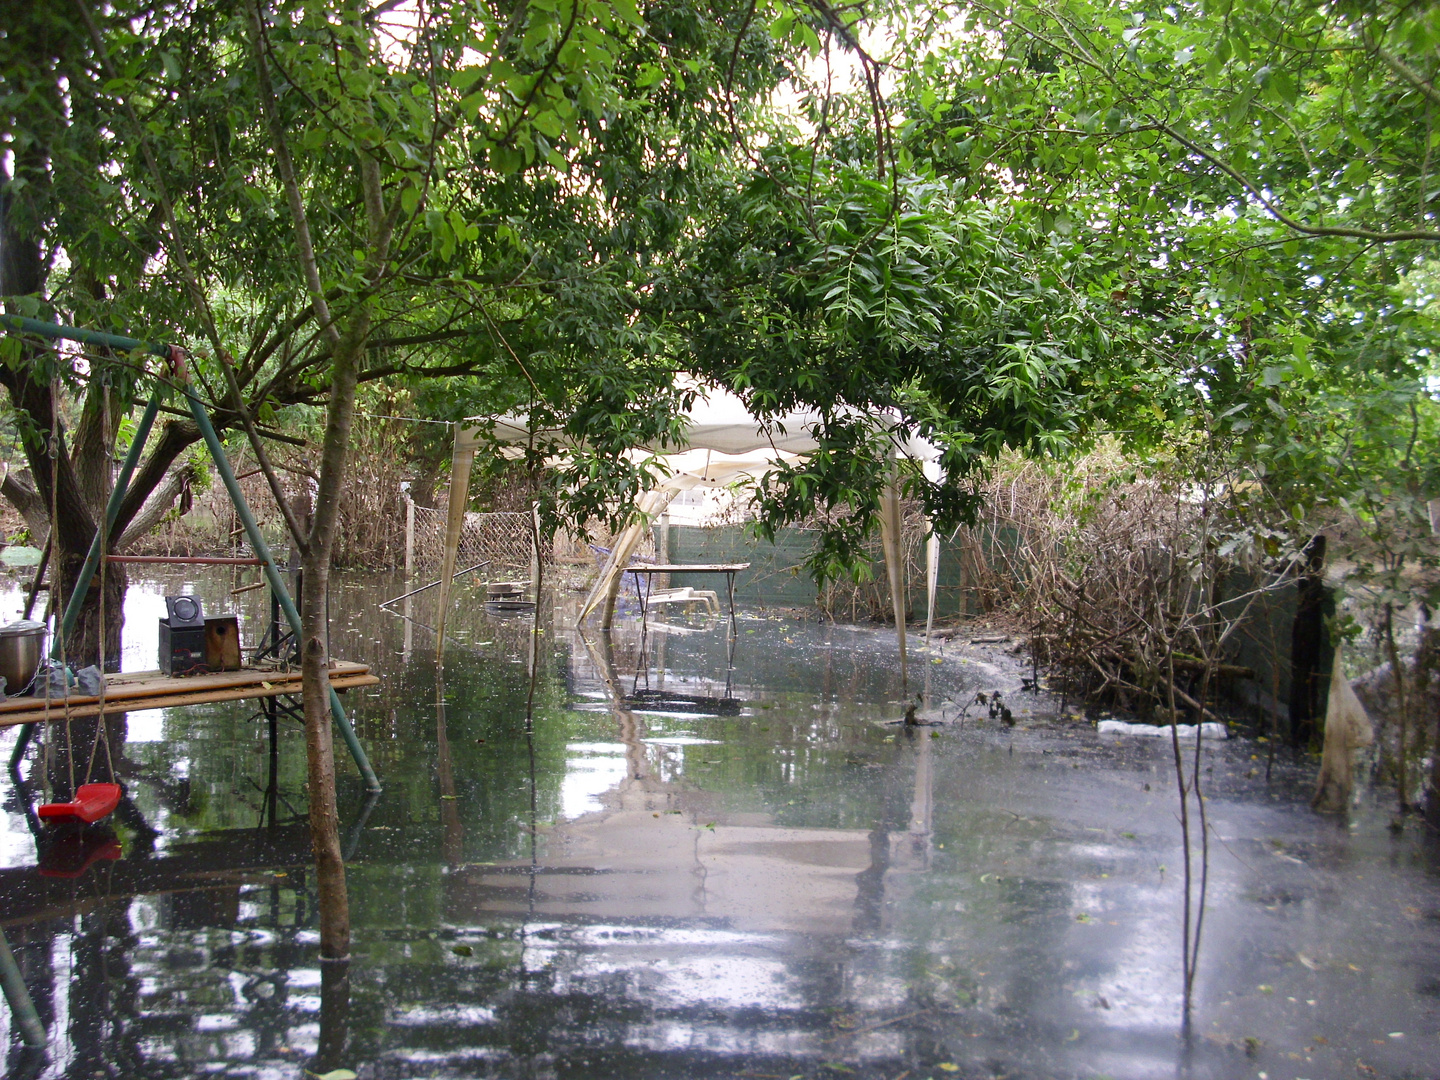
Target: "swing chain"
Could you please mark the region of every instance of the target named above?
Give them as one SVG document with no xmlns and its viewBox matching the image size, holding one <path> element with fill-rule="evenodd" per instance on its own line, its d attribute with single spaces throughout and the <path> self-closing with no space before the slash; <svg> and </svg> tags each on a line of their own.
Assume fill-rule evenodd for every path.
<svg viewBox="0 0 1440 1080">
<path fill-rule="evenodd" d="M 56 570 L 52 582 L 50 609 L 55 621 L 55 631 L 52 640 L 52 658 L 45 675 L 47 732 L 53 674 L 53 647 L 58 645 L 60 656 L 66 747 L 66 758 L 70 797 L 75 798 L 74 756 L 68 675 L 69 669 L 63 630 L 63 591 L 64 557 L 56 561 Z M 58 553 L 58 478 L 60 455 L 60 410 L 59 395 L 61 382 L 57 381 L 51 388 L 51 426 L 49 443 L 50 469 L 50 534 L 53 553 Z"/>
<path fill-rule="evenodd" d="M 107 572 L 110 540 L 108 514 L 103 510 L 96 527 L 100 530 L 99 597 L 97 639 L 99 678 L 98 709 L 95 735 L 91 747 L 85 775 L 86 783 L 91 783 L 98 745 L 104 741 L 110 783 L 117 783 L 110 741 L 108 737 L 108 721 L 105 709 L 108 625 L 106 618 Z M 102 446 L 108 447 L 111 429 L 110 394 L 111 387 L 108 372 L 100 380 L 102 427 Z M 112 477 L 110 452 L 107 448 L 103 478 L 102 505 L 108 506 Z"/>
</svg>

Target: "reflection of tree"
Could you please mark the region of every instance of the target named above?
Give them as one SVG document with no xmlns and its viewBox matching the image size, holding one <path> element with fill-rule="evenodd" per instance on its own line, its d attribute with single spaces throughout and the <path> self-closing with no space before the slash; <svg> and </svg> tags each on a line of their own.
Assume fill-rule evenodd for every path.
<svg viewBox="0 0 1440 1080">
<path fill-rule="evenodd" d="M 641 809 L 662 810 L 670 808 L 670 796 L 664 783 L 656 780 L 644 741 L 644 723 L 636 714 L 624 706 L 625 696 L 616 671 L 613 636 L 610 631 L 600 631 L 598 642 L 592 641 L 582 633 L 578 634 L 610 699 L 611 714 L 616 726 L 616 735 L 625 748 L 626 776 L 617 793 L 619 805 L 625 809 Z"/>
<path fill-rule="evenodd" d="M 456 792 L 446 720 L 444 671 L 442 666 L 437 666 L 435 695 L 437 758 L 437 770 L 440 794 L 440 813 L 443 825 L 442 857 L 449 866 L 459 865 L 463 857 L 464 831 Z"/>
<path fill-rule="evenodd" d="M 324 1074 L 344 1064 L 349 1034 L 351 988 L 350 983 L 350 963 L 346 961 L 321 960 L 320 964 L 321 986 L 318 1046 L 308 1071 L 318 1074 Z"/>
</svg>

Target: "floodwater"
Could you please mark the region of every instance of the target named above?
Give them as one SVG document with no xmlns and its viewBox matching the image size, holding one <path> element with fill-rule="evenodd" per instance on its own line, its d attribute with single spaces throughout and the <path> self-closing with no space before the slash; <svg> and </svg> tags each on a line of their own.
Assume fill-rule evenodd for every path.
<svg viewBox="0 0 1440 1080">
<path fill-rule="evenodd" d="M 491 616 L 466 589 L 440 679 L 424 596 L 405 620 L 375 607 L 405 586 L 373 575 L 340 580 L 331 596 L 335 654 L 371 664 L 384 683 L 346 697 L 385 793 L 369 801 L 347 756 L 338 761 L 355 951 L 349 968 L 319 964 L 300 725 L 282 718 L 272 773 L 266 723 L 245 703 L 130 714 L 114 750 L 131 799 L 111 827 L 123 856 L 42 874 L 17 792 L 8 783 L 0 844 L 0 924 L 51 1037 L 47 1053 L 25 1051 L 10 1015 L 0 1016 L 7 1074 L 16 1077 L 297 1077 L 343 1068 L 368 1077 L 1140 1078 L 1440 1077 L 1440 859 L 1415 824 L 1393 836 L 1378 805 L 1340 821 L 1308 812 L 1310 772 L 1281 759 L 1267 784 L 1262 746 L 1239 739 L 1207 748 L 1204 776 L 1211 828 L 1209 886 L 1192 1027 L 1180 1026 L 1182 853 L 1168 743 L 1110 738 L 1053 718 L 1054 705 L 1025 694 L 999 653 L 972 646 L 914 655 L 903 690 L 893 636 L 741 610 L 733 641 L 726 620 L 666 611 L 643 639 L 633 618 L 587 644 L 570 629 L 577 595 L 562 589 L 537 640 L 533 725 L 525 723 L 532 641 L 528 618 Z M 973 707 L 964 723 L 908 731 L 890 724 L 918 691 L 931 715 L 999 687 L 1020 721 L 1013 730 Z M 152 667 L 157 599 L 187 582 L 155 578 L 132 586 L 125 667 Z M 238 606 L 249 643 L 266 617 L 260 592 L 227 598 L 233 580 L 223 572 L 189 581 L 212 612 Z M 0 598 L 6 622 L 16 610 L 13 588 Z"/>
</svg>

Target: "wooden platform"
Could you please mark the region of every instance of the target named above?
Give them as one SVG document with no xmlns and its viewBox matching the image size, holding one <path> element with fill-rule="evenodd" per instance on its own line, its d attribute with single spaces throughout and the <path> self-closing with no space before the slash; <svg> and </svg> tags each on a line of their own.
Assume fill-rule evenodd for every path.
<svg viewBox="0 0 1440 1080">
<path fill-rule="evenodd" d="M 105 714 L 301 694 L 301 672 L 297 669 L 285 672 L 250 669 L 172 678 L 159 671 L 107 675 L 104 709 Z M 16 697 L 0 702 L 0 728 L 44 721 L 63 721 L 66 715 L 66 701 L 52 697 L 47 711 L 44 697 Z M 339 690 L 377 685 L 381 679 L 370 674 L 368 665 L 337 660 L 330 674 L 330 685 Z M 71 718 L 96 716 L 101 711 L 98 697 L 70 695 L 68 712 Z"/>
</svg>

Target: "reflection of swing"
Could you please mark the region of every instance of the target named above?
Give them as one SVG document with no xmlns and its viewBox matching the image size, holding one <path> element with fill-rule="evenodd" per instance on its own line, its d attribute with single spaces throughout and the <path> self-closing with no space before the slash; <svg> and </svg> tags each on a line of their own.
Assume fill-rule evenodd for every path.
<svg viewBox="0 0 1440 1080">
<path fill-rule="evenodd" d="M 115 810 L 123 794 L 121 786 L 115 782 L 114 762 L 108 738 L 104 738 L 107 722 L 104 714 L 105 610 L 107 528 L 103 522 L 97 527 L 101 557 L 99 565 L 99 643 L 101 675 L 99 682 L 99 712 L 96 718 L 96 731 L 86 768 L 85 783 L 76 788 L 74 772 L 74 754 L 69 703 L 70 689 L 63 626 L 59 635 L 61 681 L 64 694 L 66 751 L 72 800 L 68 802 L 43 804 L 38 809 L 38 818 L 48 823 L 89 825 L 107 816 Z M 91 782 L 98 745 L 104 741 L 107 763 L 111 783 Z M 58 466 L 51 462 L 51 534 L 58 528 Z M 58 417 L 52 420 L 51 457 L 58 459 Z M 49 712 L 53 669 L 53 665 L 45 672 L 46 712 Z M 104 430 L 109 430 L 109 394 L 104 393 L 102 409 Z M 52 394 L 52 411 L 58 413 L 58 399 Z"/>
<path fill-rule="evenodd" d="M 96 862 L 115 861 L 121 858 L 123 852 L 120 842 L 107 827 L 97 831 L 69 832 L 59 837 L 46 847 L 40 859 L 38 870 L 41 877 L 69 879 L 82 878 Z"/>
</svg>

